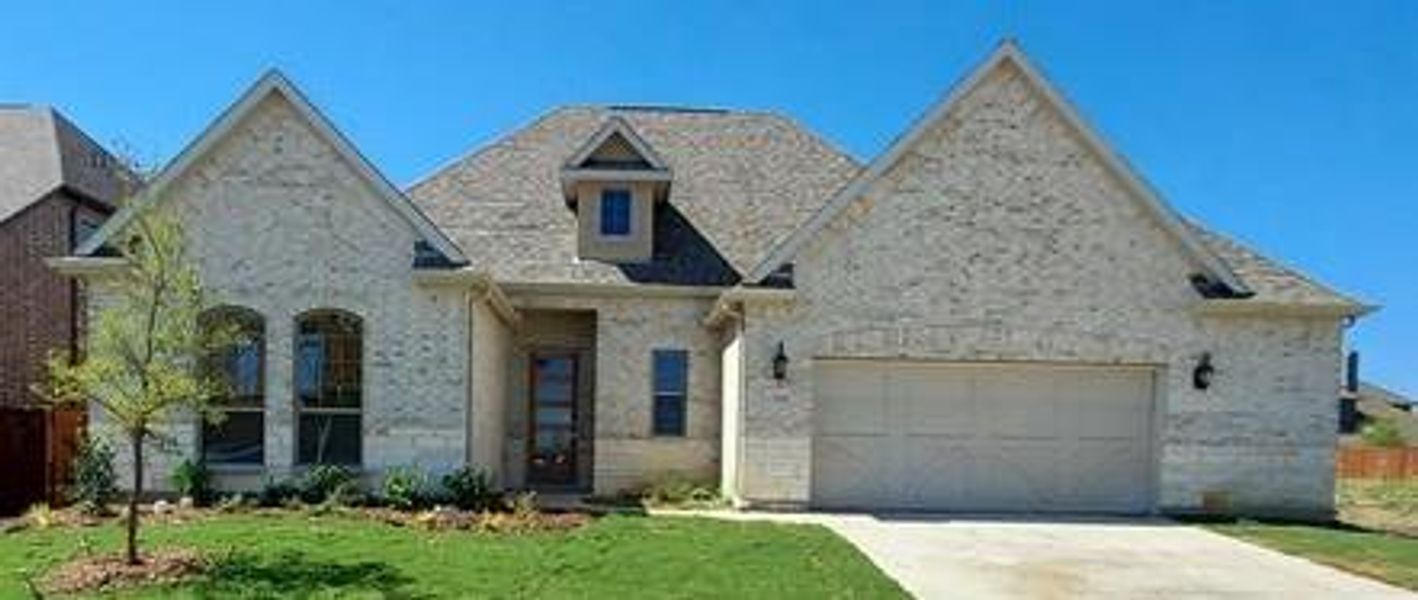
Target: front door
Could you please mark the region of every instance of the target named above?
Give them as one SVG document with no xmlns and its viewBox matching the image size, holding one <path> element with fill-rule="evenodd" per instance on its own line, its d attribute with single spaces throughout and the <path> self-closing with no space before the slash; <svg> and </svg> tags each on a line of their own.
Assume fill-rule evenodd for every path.
<svg viewBox="0 0 1418 600">
<path fill-rule="evenodd" d="M 536 486 L 570 486 L 576 484 L 576 471 L 577 417 L 575 407 L 578 367 L 576 356 L 569 354 L 534 354 L 531 361 L 530 386 L 530 428 L 527 473 L 528 484 Z"/>
</svg>

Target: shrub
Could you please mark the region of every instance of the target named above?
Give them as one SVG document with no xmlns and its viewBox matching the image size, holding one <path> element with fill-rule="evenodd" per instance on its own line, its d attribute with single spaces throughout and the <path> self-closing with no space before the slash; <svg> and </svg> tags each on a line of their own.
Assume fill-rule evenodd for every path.
<svg viewBox="0 0 1418 600">
<path fill-rule="evenodd" d="M 401 510 L 410 510 L 423 506 L 427 498 L 427 477 L 425 473 L 416 467 L 399 467 L 390 470 L 385 477 L 383 485 L 383 498 L 391 507 Z"/>
<path fill-rule="evenodd" d="M 353 496 L 357 488 L 357 479 L 354 473 L 343 467 L 332 465 L 317 465 L 310 468 L 301 480 L 299 486 L 299 496 L 302 501 L 308 504 L 318 504 L 328 502 L 340 503 Z"/>
<path fill-rule="evenodd" d="M 486 470 L 469 467 L 463 467 L 444 476 L 441 482 L 450 502 L 462 510 L 481 511 L 499 510 L 503 508 L 503 495 L 494 487 L 491 476 Z"/>
<path fill-rule="evenodd" d="M 1361 430 L 1360 437 L 1368 444 L 1381 447 L 1394 447 L 1403 446 L 1405 442 L 1397 423 L 1394 419 L 1386 417 L 1379 417 L 1366 424 Z"/>
<path fill-rule="evenodd" d="M 204 464 L 185 458 L 174 470 L 170 477 L 174 489 L 179 495 L 191 498 L 195 504 L 200 506 L 206 504 L 212 497 L 210 474 Z"/>
<path fill-rule="evenodd" d="M 644 487 L 640 493 L 641 500 L 650 505 L 693 506 L 716 506 L 723 502 L 716 488 L 711 485 L 689 479 L 677 474 L 670 473 L 661 476 Z"/>
<path fill-rule="evenodd" d="M 46 504 L 35 504 L 28 509 L 24 515 L 24 521 L 31 527 L 38 529 L 47 529 L 58 524 L 59 520 L 54 510 Z"/>
<path fill-rule="evenodd" d="M 74 461 L 75 482 L 70 495 L 73 502 L 84 512 L 91 514 L 101 514 L 106 512 L 111 501 L 116 495 L 116 476 L 113 465 L 114 453 L 105 443 L 92 438 L 87 438 L 81 443 Z"/>
<path fill-rule="evenodd" d="M 280 507 L 299 497 L 301 491 L 299 486 L 294 482 L 288 479 L 284 480 L 277 480 L 268 478 L 258 498 L 259 505 L 265 507 Z"/>
</svg>

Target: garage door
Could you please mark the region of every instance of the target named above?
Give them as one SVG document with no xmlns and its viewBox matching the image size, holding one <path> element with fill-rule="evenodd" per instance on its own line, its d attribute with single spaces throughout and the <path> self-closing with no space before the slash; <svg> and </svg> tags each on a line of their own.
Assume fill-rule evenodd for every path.
<svg viewBox="0 0 1418 600">
<path fill-rule="evenodd" d="M 854 361 L 819 361 L 815 370 L 816 399 L 812 481 L 813 505 L 829 508 L 846 508 L 1008 512 L 1145 512 L 1150 508 L 1151 468 L 1152 371 L 1146 369 L 1027 365 L 980 365 Z"/>
</svg>

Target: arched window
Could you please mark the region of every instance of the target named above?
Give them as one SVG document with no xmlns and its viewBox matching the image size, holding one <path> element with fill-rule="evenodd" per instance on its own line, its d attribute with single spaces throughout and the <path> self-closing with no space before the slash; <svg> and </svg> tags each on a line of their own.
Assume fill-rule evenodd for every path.
<svg viewBox="0 0 1418 600">
<path fill-rule="evenodd" d="M 297 316 L 294 361 L 295 402 L 297 417 L 297 463 L 302 465 L 327 464 L 358 466 L 361 462 L 362 431 L 361 422 L 362 392 L 362 323 L 359 317 L 347 312 L 335 310 L 316 310 Z"/>
<path fill-rule="evenodd" d="M 264 367 L 265 331 L 263 316 L 251 309 L 236 307 L 220 307 L 203 313 L 199 323 L 206 328 L 221 328 L 232 335 L 231 342 L 211 352 L 205 364 L 210 374 L 224 381 L 225 392 L 222 397 L 213 399 L 214 408 L 223 412 L 226 417 L 218 424 L 204 423 L 199 443 L 203 460 L 210 465 L 261 465 L 264 461 Z"/>
</svg>

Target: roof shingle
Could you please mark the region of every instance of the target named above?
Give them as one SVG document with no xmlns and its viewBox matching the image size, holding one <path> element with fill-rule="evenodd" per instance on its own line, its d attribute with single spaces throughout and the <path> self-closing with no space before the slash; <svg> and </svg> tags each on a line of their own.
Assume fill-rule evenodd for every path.
<svg viewBox="0 0 1418 600">
<path fill-rule="evenodd" d="M 786 118 L 766 113 L 633 107 L 571 107 L 553 111 L 532 124 L 460 160 L 409 188 L 408 194 L 465 252 L 475 266 L 489 269 L 496 277 L 516 281 L 668 283 L 672 284 L 731 285 L 775 244 L 801 223 L 860 169 L 857 162 Z M 577 258 L 576 218 L 564 199 L 559 177 L 562 165 L 613 115 L 625 119 L 674 173 L 669 204 L 656 217 L 659 224 L 678 230 L 671 237 L 690 242 L 692 251 L 659 252 L 651 263 L 623 266 Z"/>
</svg>

